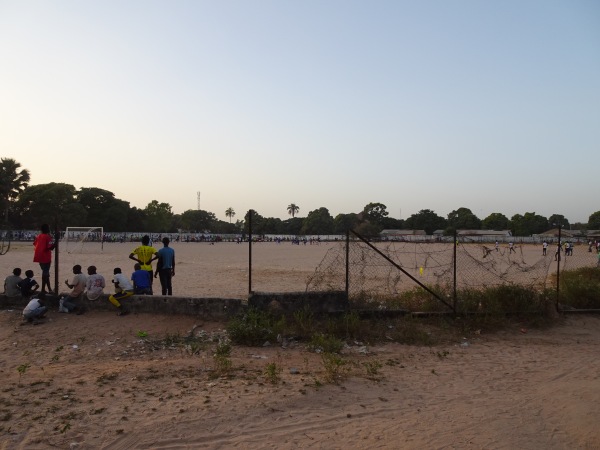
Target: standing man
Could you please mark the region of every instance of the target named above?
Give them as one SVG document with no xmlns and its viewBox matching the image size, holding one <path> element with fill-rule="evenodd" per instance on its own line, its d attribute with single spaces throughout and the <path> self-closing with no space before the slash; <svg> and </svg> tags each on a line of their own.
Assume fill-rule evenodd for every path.
<svg viewBox="0 0 600 450">
<path fill-rule="evenodd" d="M 142 238 L 142 245 L 134 249 L 129 256 L 129 258 L 139 263 L 142 270 L 145 270 L 149 272 L 150 286 L 150 290 L 152 294 L 153 269 L 151 264 L 153 260 L 157 259 L 156 255 L 157 251 L 155 248 L 149 245 L 150 239 L 148 235 L 144 235 Z"/>
<path fill-rule="evenodd" d="M 546 256 L 547 254 L 547 249 L 548 245 L 547 241 L 544 240 L 543 245 L 543 256 Z"/>
<path fill-rule="evenodd" d="M 52 258 L 52 251 L 55 247 L 55 243 L 53 241 L 48 224 L 43 224 L 41 227 L 41 233 L 36 236 L 33 243 L 34 247 L 34 257 L 33 261 L 39 263 L 42 273 L 42 279 L 41 292 L 46 292 L 46 286 L 49 293 L 53 291 L 50 286 L 50 270 Z"/>
<path fill-rule="evenodd" d="M 169 247 L 170 240 L 167 236 L 162 239 L 163 247 L 157 253 L 157 274 L 159 275 L 162 291 L 162 295 L 172 295 L 172 278 L 175 274 L 175 253 L 173 249 Z"/>
</svg>

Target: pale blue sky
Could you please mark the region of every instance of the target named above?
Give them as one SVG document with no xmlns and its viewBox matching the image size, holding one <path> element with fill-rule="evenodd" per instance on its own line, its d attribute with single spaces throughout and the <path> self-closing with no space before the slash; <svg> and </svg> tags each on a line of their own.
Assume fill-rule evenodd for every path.
<svg viewBox="0 0 600 450">
<path fill-rule="evenodd" d="M 31 183 L 65 182 L 77 187 L 100 187 L 142 209 L 153 199 L 171 204 L 175 213 L 197 208 L 197 192 L 201 191 L 201 207 L 228 221 L 223 211 L 232 206 L 240 220 L 251 207 L 264 216 L 286 218 L 289 203 L 300 205 L 300 217 L 322 206 L 332 214 L 358 212 L 369 202 L 384 202 L 391 217 L 404 219 L 424 208 L 442 215 L 466 206 L 482 219 L 494 211 L 510 217 L 515 213 L 564 214 L 571 222 L 586 221 L 591 213 L 600 210 L 600 2 L 596 1 L 197 1 L 0 1 L 0 156 L 14 158 L 32 173 Z"/>
</svg>

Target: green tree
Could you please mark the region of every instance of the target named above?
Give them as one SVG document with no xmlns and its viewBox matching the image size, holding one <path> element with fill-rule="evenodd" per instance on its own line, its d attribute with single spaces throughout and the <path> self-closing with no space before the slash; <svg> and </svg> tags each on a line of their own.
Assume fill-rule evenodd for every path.
<svg viewBox="0 0 600 450">
<path fill-rule="evenodd" d="M 526 226 L 524 220 L 523 215 L 519 214 L 516 214 L 511 217 L 511 223 L 510 223 L 512 235 L 515 236 L 526 236 L 527 234 Z"/>
<path fill-rule="evenodd" d="M 68 225 L 86 223 L 87 213 L 84 207 L 76 201 L 76 191 L 75 187 L 69 184 L 61 183 L 50 183 L 39 185 L 29 186 L 23 191 L 18 200 L 17 205 L 22 221 L 22 225 L 28 228 L 36 228 L 43 223 L 47 223 L 52 227 L 56 225 L 59 229 L 63 229 Z"/>
<path fill-rule="evenodd" d="M 538 215 L 534 212 L 528 212 L 523 215 L 515 214 L 511 219 L 511 231 L 514 236 L 530 236 L 534 234 L 540 234 L 548 229 L 548 221 L 545 217 Z"/>
<path fill-rule="evenodd" d="M 19 196 L 27 187 L 30 180 L 30 175 L 28 169 L 21 169 L 21 164 L 11 158 L 0 158 L 0 200 L 2 203 L 2 209 L 4 213 L 4 220 L 8 226 L 9 211 L 17 200 Z"/>
<path fill-rule="evenodd" d="M 448 214 L 447 223 L 448 226 L 456 230 L 462 229 L 465 230 L 476 230 L 481 228 L 481 220 L 475 216 L 469 208 L 462 207 L 453 211 Z"/>
<path fill-rule="evenodd" d="M 127 220 L 126 231 L 139 232 L 148 231 L 148 229 L 145 211 L 136 207 L 133 207 L 128 210 L 127 216 Z"/>
<path fill-rule="evenodd" d="M 283 234 L 283 223 L 281 219 L 277 218 L 265 218 L 263 226 L 263 232 L 266 234 Z"/>
<path fill-rule="evenodd" d="M 570 224 L 569 228 L 572 230 L 577 230 L 584 231 L 588 229 L 586 223 L 576 222 L 571 224 Z"/>
<path fill-rule="evenodd" d="M 382 221 L 382 229 L 403 229 L 404 227 L 404 221 L 400 219 L 397 219 L 389 217 L 385 217 Z"/>
<path fill-rule="evenodd" d="M 482 221 L 482 228 L 486 230 L 495 230 L 499 231 L 502 230 L 506 230 L 510 228 L 510 222 L 508 218 L 504 214 L 498 213 L 493 213 L 488 216 Z"/>
<path fill-rule="evenodd" d="M 181 216 L 181 224 L 183 229 L 195 232 L 203 232 L 212 230 L 213 226 L 217 220 L 215 214 L 202 210 L 186 210 Z"/>
<path fill-rule="evenodd" d="M 548 227 L 554 228 L 559 226 L 564 229 L 569 229 L 570 227 L 569 221 L 562 215 L 558 214 L 554 214 L 549 217 L 547 221 L 548 223 Z"/>
<path fill-rule="evenodd" d="M 318 209 L 310 212 L 305 219 L 301 230 L 301 234 L 316 235 L 324 235 L 333 234 L 333 218 L 326 207 L 322 207 Z"/>
<path fill-rule="evenodd" d="M 591 214 L 588 219 L 587 229 L 590 230 L 599 230 L 600 228 L 600 211 L 598 211 Z"/>
<path fill-rule="evenodd" d="M 334 219 L 333 228 L 335 234 L 346 234 L 347 231 L 356 229 L 360 223 L 358 215 L 355 213 L 350 213 L 348 214 L 338 214 Z"/>
<path fill-rule="evenodd" d="M 363 212 L 363 218 L 368 221 L 372 224 L 381 229 L 383 228 L 383 224 L 384 220 L 388 215 L 387 208 L 385 204 L 379 203 L 369 203 L 364 207 Z"/>
<path fill-rule="evenodd" d="M 87 213 L 86 223 L 76 224 L 83 226 L 101 226 L 110 231 L 127 231 L 127 219 L 129 211 L 129 203 L 115 198 L 112 192 L 103 189 L 92 187 L 94 188 L 81 188 L 76 195 L 77 201 L 83 206 Z"/>
<path fill-rule="evenodd" d="M 252 225 L 252 232 L 253 236 L 265 234 L 266 233 L 265 224 L 266 219 L 254 210 L 250 210 L 245 214 L 244 233 L 248 234 L 250 230 L 249 229 L 250 221 Z M 250 218 L 250 214 L 252 215 L 251 220 Z"/>
<path fill-rule="evenodd" d="M 301 229 L 303 225 L 304 219 L 300 218 L 291 218 L 282 222 L 281 234 L 296 235 L 300 234 Z"/>
<path fill-rule="evenodd" d="M 424 209 L 415 214 L 411 215 L 405 222 L 405 226 L 409 229 L 417 230 L 422 228 L 429 235 L 433 234 L 434 231 L 440 229 L 445 229 L 447 225 L 447 221 L 444 217 L 439 216 L 433 211 L 428 209 Z"/>
<path fill-rule="evenodd" d="M 226 217 L 230 218 L 229 219 L 230 224 L 233 217 L 234 217 L 236 213 L 232 207 L 229 207 L 225 212 Z"/>
<path fill-rule="evenodd" d="M 144 210 L 147 218 L 149 229 L 148 231 L 163 232 L 173 231 L 170 228 L 171 220 L 173 215 L 171 206 L 167 203 L 160 203 L 156 200 L 152 200 L 146 207 Z"/>
<path fill-rule="evenodd" d="M 293 219 L 298 212 L 300 208 L 296 204 L 292 203 L 287 207 L 288 214 L 289 213 Z"/>
<path fill-rule="evenodd" d="M 211 224 L 211 232 L 222 234 L 235 234 L 240 232 L 239 221 L 234 224 L 232 223 L 217 219 Z"/>
<path fill-rule="evenodd" d="M 382 229 L 379 225 L 374 224 L 369 221 L 361 221 L 353 230 L 362 236 L 367 237 L 377 237 Z"/>
</svg>

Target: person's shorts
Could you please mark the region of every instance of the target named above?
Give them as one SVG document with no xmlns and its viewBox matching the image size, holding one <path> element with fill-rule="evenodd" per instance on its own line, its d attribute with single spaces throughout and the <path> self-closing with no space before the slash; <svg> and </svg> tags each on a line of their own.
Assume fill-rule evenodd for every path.
<svg viewBox="0 0 600 450">
<path fill-rule="evenodd" d="M 148 287 L 146 288 L 135 288 L 134 290 L 134 294 L 137 295 L 153 295 L 153 293 L 152 288 Z"/>
<path fill-rule="evenodd" d="M 42 276 L 48 276 L 50 275 L 50 271 L 51 263 L 39 263 L 39 265 L 42 271 Z"/>
<path fill-rule="evenodd" d="M 121 291 L 116 293 L 112 295 L 115 299 L 121 299 L 129 297 L 135 294 L 134 293 L 131 289 L 131 291 Z"/>
</svg>

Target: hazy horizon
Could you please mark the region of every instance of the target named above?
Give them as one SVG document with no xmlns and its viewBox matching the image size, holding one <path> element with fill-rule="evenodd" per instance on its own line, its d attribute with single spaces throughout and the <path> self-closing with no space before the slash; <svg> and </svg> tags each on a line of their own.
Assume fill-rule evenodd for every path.
<svg viewBox="0 0 600 450">
<path fill-rule="evenodd" d="M 271 0 L 208 2 L 113 1 L 0 1 L 0 59 L 0 140 L 1 156 L 14 159 L 31 172 L 31 185 L 58 182 L 104 189 L 141 210 L 153 200 L 170 204 L 175 214 L 197 208 L 199 191 L 201 208 L 228 222 L 224 211 L 232 206 L 238 219 L 251 209 L 266 217 L 288 218 L 287 205 L 297 203 L 301 217 L 322 206 L 332 214 L 359 212 L 370 202 L 384 203 L 391 218 L 404 219 L 426 208 L 441 216 L 465 206 L 481 219 L 496 211 L 509 217 L 531 211 L 543 216 L 562 214 L 572 223 L 584 222 L 599 208 L 597 164 L 600 138 L 600 3 L 592 1 L 555 2 L 533 1 L 482 2 L 332 1 L 276 2 Z"/>
</svg>

